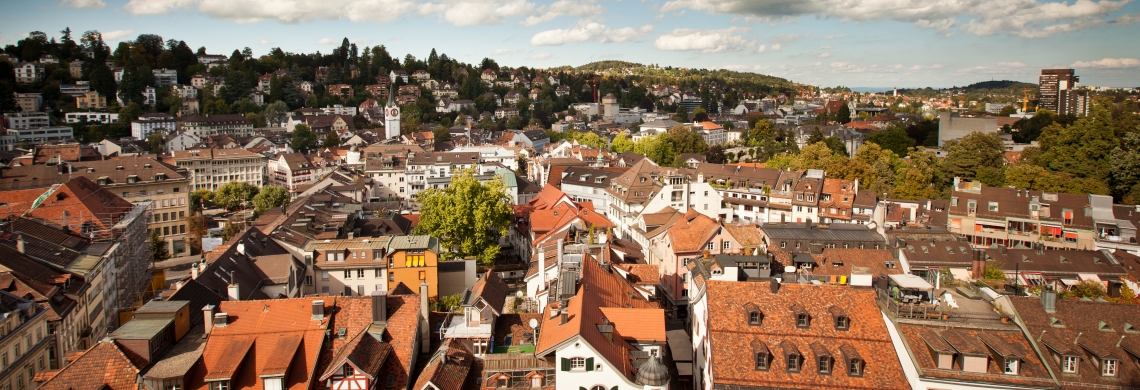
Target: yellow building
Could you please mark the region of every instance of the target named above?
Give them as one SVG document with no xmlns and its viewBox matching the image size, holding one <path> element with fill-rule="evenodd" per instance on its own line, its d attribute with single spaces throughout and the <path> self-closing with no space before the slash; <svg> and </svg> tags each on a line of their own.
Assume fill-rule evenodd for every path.
<svg viewBox="0 0 1140 390">
<path fill-rule="evenodd" d="M 429 286 L 429 298 L 438 298 L 438 262 L 439 244 L 438 239 L 425 235 L 405 236 L 392 237 L 388 249 L 389 266 L 388 273 L 388 287 L 390 291 L 399 283 L 403 283 L 410 288 L 415 289 L 423 282 L 427 282 Z"/>
</svg>

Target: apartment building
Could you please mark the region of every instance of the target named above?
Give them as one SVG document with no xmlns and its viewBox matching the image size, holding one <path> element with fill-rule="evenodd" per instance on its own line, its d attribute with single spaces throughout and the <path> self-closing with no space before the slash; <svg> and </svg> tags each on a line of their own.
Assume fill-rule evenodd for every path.
<svg viewBox="0 0 1140 390">
<path fill-rule="evenodd" d="M 29 300 L 0 290 L 0 328 L 5 329 L 0 338 L 0 388 L 9 389 L 27 389 L 37 387 L 33 380 L 37 372 L 50 370 L 49 356 L 55 341 L 49 333 L 47 324 L 48 310 Z"/>
<path fill-rule="evenodd" d="M 131 134 L 133 138 L 140 140 L 145 140 L 150 133 L 157 130 L 165 132 L 172 132 L 178 127 L 174 117 L 168 114 L 162 113 L 152 113 L 139 116 L 139 118 L 131 122 Z"/>
<path fill-rule="evenodd" d="M 1054 193 L 1013 188 L 999 188 L 983 186 L 980 182 L 964 182 L 955 178 L 949 210 L 949 232 L 966 237 L 975 247 L 987 247 L 996 243 L 1009 247 L 1018 246 L 1031 247 L 1037 242 L 1049 249 L 1092 249 L 1096 247 L 1096 229 L 1092 204 L 1099 195 Z"/>
<path fill-rule="evenodd" d="M 407 164 L 410 156 L 416 153 L 425 153 L 422 147 L 411 145 L 373 145 L 363 149 L 365 162 L 364 173 L 373 179 L 373 189 L 372 194 L 374 199 L 403 199 L 408 197 L 410 193 L 406 179 Z"/>
<path fill-rule="evenodd" d="M 163 68 L 161 69 L 156 69 L 152 70 L 155 82 L 155 86 L 159 88 L 168 88 L 178 84 L 177 79 L 177 70 Z"/>
<path fill-rule="evenodd" d="M 10 130 L 41 128 L 50 126 L 50 116 L 45 112 L 21 112 L 19 113 L 9 113 L 5 115 L 6 128 Z"/>
<path fill-rule="evenodd" d="M 118 113 L 94 112 L 71 112 L 65 114 L 65 121 L 68 123 L 79 123 L 83 122 L 108 124 L 117 123 L 119 115 Z"/>
<path fill-rule="evenodd" d="M 177 130 L 184 131 L 199 137 L 203 138 L 215 135 L 220 135 L 249 136 L 253 129 L 253 122 L 239 114 L 223 114 L 221 115 L 204 115 L 178 117 L 176 120 Z"/>
<path fill-rule="evenodd" d="M 304 287 L 306 295 L 318 294 L 326 295 L 367 296 L 375 292 L 387 293 L 389 286 L 387 250 L 392 237 L 375 237 L 359 239 L 312 240 L 304 246 L 306 265 L 311 264 L 313 271 L 306 276 Z"/>
<path fill-rule="evenodd" d="M 270 177 L 269 182 L 273 185 L 285 188 L 293 195 L 299 194 L 302 185 L 314 182 L 335 169 L 334 165 L 321 163 L 316 164 L 308 157 L 299 153 L 285 153 L 267 161 L 267 171 Z"/>
<path fill-rule="evenodd" d="M 40 111 L 43 104 L 43 97 L 41 93 L 15 93 L 15 101 L 21 112 L 36 112 Z"/>
<path fill-rule="evenodd" d="M 476 169 L 476 177 L 481 181 L 493 179 L 495 173 L 484 166 L 479 152 L 426 152 L 424 153 L 412 153 L 408 156 L 406 175 L 409 187 L 409 198 L 415 200 L 418 193 L 428 188 L 442 189 L 448 187 L 452 175 L 459 170 L 472 168 Z"/>
<path fill-rule="evenodd" d="M 107 98 L 95 91 L 88 91 L 76 96 L 76 107 L 79 109 L 107 109 Z"/>
<path fill-rule="evenodd" d="M 265 184 L 266 166 L 266 157 L 262 155 L 238 148 L 231 149 L 194 149 L 177 151 L 173 151 L 173 157 L 176 167 L 187 170 L 190 180 L 191 191 L 201 189 L 215 190 L 226 183 L 233 181 L 244 182 L 259 187 Z"/>
<path fill-rule="evenodd" d="M 33 83 L 44 78 L 46 74 L 46 70 L 44 65 L 40 63 L 26 62 L 18 63 L 14 68 L 15 78 L 18 83 L 25 84 Z"/>
</svg>

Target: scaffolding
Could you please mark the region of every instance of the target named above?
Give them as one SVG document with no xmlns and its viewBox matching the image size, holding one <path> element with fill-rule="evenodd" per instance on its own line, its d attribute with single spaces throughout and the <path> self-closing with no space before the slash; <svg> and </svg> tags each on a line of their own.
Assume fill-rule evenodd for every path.
<svg viewBox="0 0 1140 390">
<path fill-rule="evenodd" d="M 494 384 L 496 388 L 526 389 L 543 388 L 555 388 L 556 371 L 554 365 L 545 359 L 537 357 L 531 353 L 510 352 L 505 354 L 488 354 L 484 356 L 483 384 Z M 534 373 L 537 373 L 539 377 L 536 381 Z"/>
</svg>

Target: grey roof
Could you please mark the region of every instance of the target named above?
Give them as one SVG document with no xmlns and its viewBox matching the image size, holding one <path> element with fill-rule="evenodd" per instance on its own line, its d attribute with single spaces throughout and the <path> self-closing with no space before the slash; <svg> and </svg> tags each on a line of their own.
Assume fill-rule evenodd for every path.
<svg viewBox="0 0 1140 390">
<path fill-rule="evenodd" d="M 392 237 L 388 247 L 389 251 L 396 250 L 419 249 L 429 249 L 438 252 L 438 241 L 436 238 L 426 235 L 415 235 L 411 236 L 402 236 Z"/>
<path fill-rule="evenodd" d="M 140 375 L 149 379 L 159 379 L 182 378 L 197 362 L 204 351 L 206 338 L 202 337 L 204 333 L 202 326 L 195 326 L 176 344 L 153 365 Z"/>
<path fill-rule="evenodd" d="M 175 320 L 172 317 L 165 319 L 135 319 L 128 322 L 118 329 L 111 333 L 110 337 L 114 339 L 142 339 L 149 340 L 168 326 Z"/>
<path fill-rule="evenodd" d="M 875 241 L 884 242 L 883 237 L 873 230 L 867 229 L 864 225 L 854 224 L 833 224 L 824 228 L 808 223 L 766 223 L 759 226 L 763 234 L 773 239 L 840 241 Z"/>
<path fill-rule="evenodd" d="M 565 169 L 561 183 L 600 188 L 608 188 L 610 184 L 610 179 L 619 176 L 620 173 L 606 170 L 580 166 L 572 166 Z M 597 181 L 600 177 L 601 181 Z"/>
</svg>

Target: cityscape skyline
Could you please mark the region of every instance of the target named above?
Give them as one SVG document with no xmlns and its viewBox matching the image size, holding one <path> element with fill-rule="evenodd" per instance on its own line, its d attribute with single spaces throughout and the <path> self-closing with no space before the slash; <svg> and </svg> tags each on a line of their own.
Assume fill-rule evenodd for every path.
<svg viewBox="0 0 1140 390">
<path fill-rule="evenodd" d="M 864 1 L 837 13 L 835 2 L 825 0 L 769 5 L 710 0 L 643 1 L 639 2 L 490 0 L 471 2 L 414 2 L 410 0 L 346 0 L 273 4 L 258 0 L 225 1 L 207 0 L 63 0 L 7 4 L 0 44 L 14 44 L 32 31 L 42 31 L 55 38 L 65 26 L 76 32 L 99 29 L 111 46 L 143 33 L 186 41 L 194 49 L 204 45 L 211 54 L 225 54 L 248 46 L 258 56 L 277 46 L 289 52 L 330 52 L 345 37 L 361 46 L 385 45 L 393 55 L 425 57 L 431 49 L 472 64 L 488 56 L 503 65 L 536 67 L 577 66 L 598 60 L 619 60 L 665 66 L 750 71 L 815 85 L 887 88 L 948 87 L 995 79 L 1036 83 L 1040 68 L 1076 68 L 1084 85 L 1134 87 L 1140 43 L 1124 38 L 1139 31 L 1140 5 L 1129 1 L 1021 2 L 994 0 L 978 4 L 966 1 L 941 4 L 937 8 L 918 3 L 886 6 L 877 1 Z"/>
</svg>

